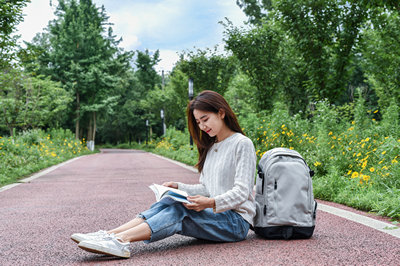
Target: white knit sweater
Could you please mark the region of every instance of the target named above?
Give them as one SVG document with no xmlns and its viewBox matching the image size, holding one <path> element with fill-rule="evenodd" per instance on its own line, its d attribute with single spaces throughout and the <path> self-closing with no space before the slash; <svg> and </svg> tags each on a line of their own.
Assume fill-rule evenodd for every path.
<svg viewBox="0 0 400 266">
<path fill-rule="evenodd" d="M 253 193 L 254 179 L 256 167 L 256 158 L 254 146 L 251 140 L 245 136 L 239 133 L 235 133 L 222 141 L 214 144 L 208 151 L 202 172 L 200 176 L 199 184 L 190 184 L 178 183 L 178 188 L 188 192 L 189 195 L 201 195 L 214 198 L 216 206 L 215 210 L 217 213 L 226 211 L 231 209 L 238 213 L 248 222 L 252 225 L 255 214 L 255 210 Z"/>
</svg>

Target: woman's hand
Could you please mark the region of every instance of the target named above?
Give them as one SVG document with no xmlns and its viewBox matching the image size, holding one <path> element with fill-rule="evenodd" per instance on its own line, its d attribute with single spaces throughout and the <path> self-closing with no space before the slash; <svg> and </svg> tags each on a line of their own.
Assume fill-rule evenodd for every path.
<svg viewBox="0 0 400 266">
<path fill-rule="evenodd" d="M 203 196 L 197 195 L 195 196 L 188 196 L 187 199 L 192 203 L 184 203 L 184 205 L 187 209 L 194 210 L 198 212 L 203 210 L 207 208 L 214 208 L 215 204 L 215 200 L 212 198 L 205 197 Z"/>
<path fill-rule="evenodd" d="M 165 182 L 161 185 L 173 188 L 178 189 L 178 184 L 175 182 L 174 182 L 168 181 L 170 182 Z"/>
</svg>

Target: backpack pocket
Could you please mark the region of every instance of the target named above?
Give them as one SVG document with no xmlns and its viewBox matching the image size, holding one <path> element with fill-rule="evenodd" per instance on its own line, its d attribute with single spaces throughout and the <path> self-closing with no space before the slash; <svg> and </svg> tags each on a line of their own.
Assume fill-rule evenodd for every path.
<svg viewBox="0 0 400 266">
<path fill-rule="evenodd" d="M 255 198 L 256 215 L 254 218 L 254 227 L 257 227 L 266 226 L 266 219 L 265 219 L 267 208 L 266 202 L 264 196 L 256 193 Z"/>
</svg>

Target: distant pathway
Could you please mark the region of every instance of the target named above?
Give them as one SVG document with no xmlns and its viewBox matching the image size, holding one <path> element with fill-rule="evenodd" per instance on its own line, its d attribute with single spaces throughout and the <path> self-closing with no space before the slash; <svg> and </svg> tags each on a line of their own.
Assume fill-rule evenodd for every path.
<svg viewBox="0 0 400 266">
<path fill-rule="evenodd" d="M 136 243 L 132 245 L 132 257 L 126 260 L 88 253 L 80 249 L 69 237 L 73 232 L 86 232 L 112 228 L 133 218 L 137 213 L 150 206 L 155 198 L 148 185 L 169 180 L 182 181 L 188 183 L 197 183 L 198 174 L 153 154 L 130 150 L 104 150 L 102 153 L 83 157 L 69 162 L 30 181 L 0 192 L 0 265 L 79 265 L 83 264 L 132 265 L 324 265 L 400 265 L 400 242 L 399 238 L 327 212 L 328 210 L 318 212 L 316 230 L 312 239 L 291 241 L 264 240 L 250 232 L 246 240 L 239 243 L 215 244 L 177 235 L 152 244 Z M 351 208 L 336 206 L 353 212 Z"/>
</svg>

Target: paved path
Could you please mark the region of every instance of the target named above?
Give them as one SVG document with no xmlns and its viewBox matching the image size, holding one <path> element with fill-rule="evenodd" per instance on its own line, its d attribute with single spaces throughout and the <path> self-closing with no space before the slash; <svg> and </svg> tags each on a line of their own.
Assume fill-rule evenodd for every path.
<svg viewBox="0 0 400 266">
<path fill-rule="evenodd" d="M 177 235 L 152 244 L 136 243 L 132 244 L 132 257 L 128 259 L 120 259 L 88 253 L 80 249 L 69 237 L 73 232 L 86 232 L 112 228 L 132 218 L 143 209 L 149 207 L 154 200 L 154 196 L 148 185 L 169 180 L 182 181 L 188 183 L 196 183 L 198 174 L 157 156 L 139 151 L 129 151 L 107 150 L 102 153 L 83 157 L 63 165 L 41 176 L 41 177 L 0 192 L 0 265 L 80 265 L 84 264 L 107 265 L 289 265 L 400 265 L 400 238 L 391 235 L 323 211 L 319 211 L 317 217 L 317 226 L 313 237 L 308 240 L 282 241 L 262 239 L 250 232 L 246 240 L 239 243 L 215 244 Z"/>
</svg>

